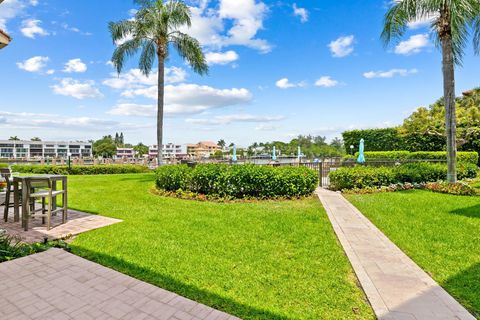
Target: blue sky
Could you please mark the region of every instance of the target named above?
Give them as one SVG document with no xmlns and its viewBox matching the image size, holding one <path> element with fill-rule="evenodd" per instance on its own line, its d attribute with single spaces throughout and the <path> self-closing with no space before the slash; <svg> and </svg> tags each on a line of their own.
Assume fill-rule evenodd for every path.
<svg viewBox="0 0 480 320">
<path fill-rule="evenodd" d="M 185 31 L 201 40 L 210 65 L 209 76 L 199 77 L 173 53 L 168 62 L 166 97 L 165 141 L 181 143 L 224 139 L 242 146 L 257 141 L 288 140 L 299 134 L 324 135 L 331 139 L 347 129 L 375 127 L 398 124 L 417 107 L 429 104 L 442 96 L 441 55 L 429 39 L 426 21 L 414 21 L 403 40 L 385 49 L 379 38 L 388 1 L 313 1 L 204 0 L 186 2 L 192 7 L 193 27 Z M 108 22 L 130 18 L 135 5 L 129 0 L 76 1 L 54 0 L 6 0 L 0 7 L 0 28 L 6 29 L 13 39 L 11 45 L 0 51 L 0 85 L 2 92 L 0 103 L 0 139 L 15 135 L 27 139 L 36 136 L 46 139 L 88 140 L 123 131 L 127 142 L 155 143 L 155 74 L 146 79 L 137 71 L 136 59 L 131 59 L 119 78 L 108 62 L 115 47 L 110 38 L 107 27 Z M 468 46 L 463 67 L 457 68 L 457 93 L 480 85 L 478 76 L 480 60 Z"/>
</svg>

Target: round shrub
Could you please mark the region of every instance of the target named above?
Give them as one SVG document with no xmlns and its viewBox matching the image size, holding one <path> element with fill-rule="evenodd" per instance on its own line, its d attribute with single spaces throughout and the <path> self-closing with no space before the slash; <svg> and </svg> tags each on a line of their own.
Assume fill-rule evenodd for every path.
<svg viewBox="0 0 480 320">
<path fill-rule="evenodd" d="M 193 168 L 182 166 L 167 166 L 157 169 L 157 188 L 169 191 L 181 190 L 220 198 L 251 198 L 264 199 L 280 197 L 290 198 L 310 195 L 318 185 L 318 173 L 305 167 L 278 167 L 251 165 L 200 164 Z"/>
<path fill-rule="evenodd" d="M 163 166 L 156 170 L 156 184 L 158 188 L 168 191 L 186 190 L 190 180 L 190 175 L 191 169 L 186 165 L 167 165 Z"/>
</svg>

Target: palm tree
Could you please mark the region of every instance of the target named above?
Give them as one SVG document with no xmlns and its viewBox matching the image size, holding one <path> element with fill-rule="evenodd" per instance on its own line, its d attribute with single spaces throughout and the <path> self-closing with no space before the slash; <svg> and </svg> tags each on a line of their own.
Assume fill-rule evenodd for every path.
<svg viewBox="0 0 480 320">
<path fill-rule="evenodd" d="M 158 165 L 162 164 L 163 127 L 165 70 L 165 63 L 169 56 L 170 47 L 175 48 L 179 55 L 186 60 L 195 72 L 201 75 L 208 73 L 208 66 L 200 44 L 197 40 L 178 30 L 182 27 L 191 25 L 191 14 L 189 8 L 183 1 L 171 0 L 165 3 L 161 0 L 134 0 L 140 7 L 133 19 L 109 23 L 109 29 L 114 43 L 124 42 L 116 47 L 112 57 L 112 62 L 118 73 L 120 74 L 124 66 L 125 59 L 133 56 L 141 50 L 139 62 L 139 68 L 145 76 L 149 76 L 156 58 L 158 62 L 158 98 L 157 125 Z"/>
<path fill-rule="evenodd" d="M 476 0 L 396 0 L 385 16 L 385 21 L 382 36 L 385 45 L 389 44 L 392 38 L 400 39 L 407 29 L 409 22 L 428 19 L 432 20 L 430 28 L 436 44 L 442 50 L 443 87 L 444 92 L 446 131 L 447 140 L 448 182 L 455 183 L 457 179 L 456 168 L 456 156 L 457 152 L 456 139 L 456 117 L 455 94 L 455 65 L 461 65 L 462 59 L 469 34 L 469 30 L 473 30 L 474 34 L 473 39 L 474 49 L 476 54 L 480 53 L 480 2 Z"/>
</svg>

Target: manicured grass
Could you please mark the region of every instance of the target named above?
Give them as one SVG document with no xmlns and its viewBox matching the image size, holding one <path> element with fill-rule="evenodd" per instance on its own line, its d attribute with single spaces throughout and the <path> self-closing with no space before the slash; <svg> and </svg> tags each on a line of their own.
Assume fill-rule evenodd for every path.
<svg viewBox="0 0 480 320">
<path fill-rule="evenodd" d="M 347 195 L 348 199 L 393 241 L 461 303 L 480 318 L 480 197 L 455 196 L 416 190 L 416 191 L 371 194 L 367 195 Z"/>
<path fill-rule="evenodd" d="M 124 222 L 81 235 L 73 241 L 72 248 L 74 253 L 197 301 L 246 319 L 373 319 L 372 311 L 356 282 L 352 269 L 338 244 L 324 211 L 317 199 L 226 204 L 201 202 L 160 197 L 149 193 L 149 189 L 154 185 L 154 175 L 145 174 L 135 175 L 86 176 L 69 176 L 69 198 L 71 207 L 77 209 L 122 219 Z"/>
</svg>

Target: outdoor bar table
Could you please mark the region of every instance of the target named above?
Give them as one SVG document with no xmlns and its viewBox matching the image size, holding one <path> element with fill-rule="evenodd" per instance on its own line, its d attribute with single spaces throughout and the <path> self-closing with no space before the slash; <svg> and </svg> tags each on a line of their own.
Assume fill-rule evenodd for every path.
<svg viewBox="0 0 480 320">
<path fill-rule="evenodd" d="M 29 204 L 29 196 L 28 191 L 26 187 L 26 182 L 28 179 L 43 178 L 49 178 L 52 182 L 52 189 L 55 190 L 57 189 L 57 181 L 62 181 L 62 189 L 66 192 L 62 195 L 65 197 L 65 202 L 66 204 L 68 199 L 67 190 L 67 176 L 63 175 L 38 175 L 34 176 L 13 176 L 14 194 L 14 221 L 17 222 L 19 221 L 19 206 L 20 202 L 19 195 L 19 190 L 21 184 L 22 188 L 21 191 L 22 214 L 22 226 L 26 232 L 28 229 L 29 217 L 27 207 Z M 56 195 L 52 205 L 53 209 L 56 209 Z"/>
</svg>

